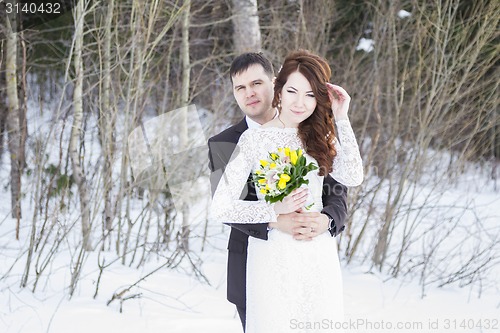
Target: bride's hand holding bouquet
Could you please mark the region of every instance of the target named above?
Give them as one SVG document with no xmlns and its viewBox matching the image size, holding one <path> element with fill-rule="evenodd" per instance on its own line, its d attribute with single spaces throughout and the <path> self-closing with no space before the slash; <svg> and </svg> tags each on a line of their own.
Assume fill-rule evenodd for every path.
<svg viewBox="0 0 500 333">
<path fill-rule="evenodd" d="M 288 214 L 288 213 L 301 211 L 302 208 L 304 208 L 308 199 L 308 195 L 309 191 L 306 187 L 302 187 L 294 190 L 281 201 L 275 202 L 274 209 L 277 215 L 282 214 Z"/>
</svg>

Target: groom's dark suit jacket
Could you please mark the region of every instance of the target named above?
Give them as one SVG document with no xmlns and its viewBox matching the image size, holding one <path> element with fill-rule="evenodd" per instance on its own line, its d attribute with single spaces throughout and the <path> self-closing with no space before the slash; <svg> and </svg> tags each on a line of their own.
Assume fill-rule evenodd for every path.
<svg viewBox="0 0 500 333">
<path fill-rule="evenodd" d="M 248 237 L 250 236 L 262 239 L 267 241 L 267 223 L 253 224 L 240 224 L 232 223 L 228 247 L 227 298 L 230 302 L 242 308 L 246 308 L 246 269 Z M 214 194 L 220 180 L 241 135 L 248 127 L 245 118 L 242 121 L 208 140 L 209 152 L 209 167 L 211 171 L 211 175 L 210 179 L 211 183 L 212 195 Z M 323 205 L 324 207 L 322 212 L 334 219 L 334 225 L 330 232 L 334 236 L 341 232 L 344 228 L 344 224 L 347 213 L 346 198 L 347 192 L 347 188 L 336 181 L 329 175 L 324 178 L 323 191 Z M 252 182 L 248 182 L 247 189 L 243 191 L 241 199 L 253 201 L 257 200 L 255 189 Z"/>
</svg>

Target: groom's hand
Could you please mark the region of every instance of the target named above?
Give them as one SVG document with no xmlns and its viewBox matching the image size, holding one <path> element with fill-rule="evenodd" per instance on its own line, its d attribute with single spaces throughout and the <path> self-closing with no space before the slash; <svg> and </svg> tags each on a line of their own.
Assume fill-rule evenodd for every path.
<svg viewBox="0 0 500 333">
<path fill-rule="evenodd" d="M 328 216 L 322 213 L 318 212 L 301 212 L 299 213 L 293 213 L 297 215 L 293 216 L 294 226 L 292 230 L 292 234 L 296 240 L 311 240 L 315 237 L 323 233 L 328 230 L 329 226 L 329 220 Z"/>
<path fill-rule="evenodd" d="M 277 219 L 277 222 L 269 223 L 269 227 L 276 229 L 291 235 L 297 240 L 310 240 L 328 230 L 329 226 L 329 219 L 327 215 L 317 212 L 293 212 L 288 214 L 280 214 Z"/>
<path fill-rule="evenodd" d="M 284 214 L 280 214 L 277 219 L 277 222 L 273 222 L 269 223 L 269 227 L 280 230 L 280 231 L 288 234 L 293 235 L 293 230 L 296 226 L 293 219 L 295 215 L 299 214 L 294 212 L 292 213 Z"/>
</svg>

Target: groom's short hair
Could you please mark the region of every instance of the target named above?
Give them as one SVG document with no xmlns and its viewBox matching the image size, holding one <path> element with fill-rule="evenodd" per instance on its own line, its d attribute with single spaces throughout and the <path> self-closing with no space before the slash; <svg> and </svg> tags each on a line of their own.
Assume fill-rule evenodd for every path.
<svg viewBox="0 0 500 333">
<path fill-rule="evenodd" d="M 262 52 L 247 52 L 249 53 L 244 53 L 235 58 L 232 63 L 230 69 L 230 73 L 231 81 L 234 76 L 243 72 L 247 70 L 251 65 L 258 64 L 262 66 L 266 74 L 272 79 L 274 76 L 274 72 L 272 63 L 264 56 Z"/>
</svg>

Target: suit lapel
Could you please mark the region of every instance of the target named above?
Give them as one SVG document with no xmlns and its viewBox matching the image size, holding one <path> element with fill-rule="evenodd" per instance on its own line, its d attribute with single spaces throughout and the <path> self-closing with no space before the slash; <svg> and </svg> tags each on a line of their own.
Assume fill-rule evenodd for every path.
<svg viewBox="0 0 500 333">
<path fill-rule="evenodd" d="M 238 141 L 242 133 L 248 129 L 248 126 L 245 118 L 243 118 L 240 122 L 233 127 L 233 128 Z"/>
</svg>

